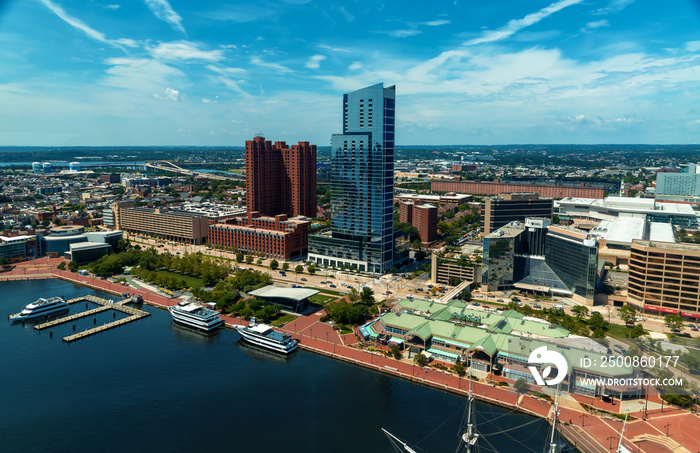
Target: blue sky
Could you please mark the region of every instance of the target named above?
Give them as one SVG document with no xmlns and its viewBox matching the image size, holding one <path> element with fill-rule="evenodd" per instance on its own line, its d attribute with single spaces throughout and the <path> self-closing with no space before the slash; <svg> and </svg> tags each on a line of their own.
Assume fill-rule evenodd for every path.
<svg viewBox="0 0 700 453">
<path fill-rule="evenodd" d="M 241 145 L 260 131 L 270 140 L 305 141 L 328 146 L 332 133 L 341 133 L 342 93 L 380 82 L 397 86 L 397 145 L 557 143 L 700 143 L 700 3 L 696 0 L 559 0 L 441 1 L 423 2 L 357 0 L 347 2 L 291 0 L 231 1 L 145 0 L 0 0 L 0 145 Z"/>
</svg>

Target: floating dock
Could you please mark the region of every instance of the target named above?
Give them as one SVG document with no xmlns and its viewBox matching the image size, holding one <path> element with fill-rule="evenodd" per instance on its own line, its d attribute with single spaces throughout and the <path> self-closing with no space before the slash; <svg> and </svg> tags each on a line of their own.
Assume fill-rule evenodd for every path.
<svg viewBox="0 0 700 453">
<path fill-rule="evenodd" d="M 91 302 L 100 305 L 100 307 L 33 326 L 37 330 L 41 330 L 59 325 L 102 312 L 110 310 L 115 310 L 130 315 L 126 318 L 115 321 L 64 337 L 63 341 L 70 343 L 70 342 L 90 336 L 137 320 L 146 317 L 150 316 L 150 313 L 127 306 L 128 303 L 137 302 L 136 297 L 129 297 L 118 302 L 114 302 L 91 295 L 87 295 L 66 301 L 69 305 L 81 302 Z"/>
</svg>

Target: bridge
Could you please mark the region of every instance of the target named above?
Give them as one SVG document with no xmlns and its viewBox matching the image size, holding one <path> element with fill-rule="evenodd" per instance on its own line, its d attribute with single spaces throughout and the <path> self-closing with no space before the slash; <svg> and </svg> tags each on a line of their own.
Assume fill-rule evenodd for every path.
<svg viewBox="0 0 700 453">
<path fill-rule="evenodd" d="M 145 167 L 148 168 L 157 170 L 182 174 L 189 176 L 200 177 L 217 180 L 221 180 L 236 179 L 245 180 L 245 174 L 237 175 L 239 174 L 232 174 L 229 176 L 223 176 L 212 173 L 201 172 L 185 169 L 169 161 L 157 161 L 145 164 Z"/>
</svg>

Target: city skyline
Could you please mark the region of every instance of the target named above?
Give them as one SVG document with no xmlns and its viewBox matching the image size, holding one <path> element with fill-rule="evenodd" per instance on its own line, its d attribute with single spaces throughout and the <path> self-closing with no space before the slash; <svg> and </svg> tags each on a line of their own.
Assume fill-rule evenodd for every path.
<svg viewBox="0 0 700 453">
<path fill-rule="evenodd" d="M 426 6 L 390 2 L 379 5 L 366 1 L 320 5 L 302 0 L 197 4 L 187 1 L 149 0 L 128 3 L 92 1 L 86 4 L 68 0 L 3 1 L 0 13 L 0 144 L 24 146 L 196 145 L 203 146 L 241 145 L 254 133 L 328 146 L 330 133 L 341 129 L 339 95 L 380 82 L 396 86 L 402 107 L 397 118 L 398 145 L 421 145 L 543 143 L 699 143 L 700 139 L 697 80 L 700 69 L 700 45 L 695 32 L 700 24 L 700 6 L 691 0 L 676 1 L 660 9 L 650 0 L 529 0 L 476 6 L 456 1 Z"/>
</svg>

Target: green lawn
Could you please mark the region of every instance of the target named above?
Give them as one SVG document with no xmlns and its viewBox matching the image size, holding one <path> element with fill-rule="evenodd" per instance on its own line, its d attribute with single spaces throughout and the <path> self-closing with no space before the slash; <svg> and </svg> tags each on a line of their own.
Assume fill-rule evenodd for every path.
<svg viewBox="0 0 700 453">
<path fill-rule="evenodd" d="M 309 289 L 316 290 L 323 294 L 340 296 L 342 292 L 338 291 L 335 291 L 329 290 L 322 288 L 313 287 L 309 286 L 304 286 L 304 288 Z"/>
<path fill-rule="evenodd" d="M 610 323 L 608 327 L 606 335 L 615 338 L 626 338 L 629 331 L 633 328 L 622 325 L 614 324 Z"/>
<path fill-rule="evenodd" d="M 285 314 L 274 320 L 269 323 L 274 327 L 279 327 L 281 323 L 282 324 L 286 324 L 296 319 L 296 317 L 292 315 L 289 314 Z"/>
<path fill-rule="evenodd" d="M 332 301 L 337 299 L 337 297 L 331 295 L 317 294 L 315 295 L 310 297 L 309 300 L 312 304 L 319 306 L 321 306 L 328 302 Z"/>
<path fill-rule="evenodd" d="M 155 272 L 162 277 L 169 277 L 184 281 L 186 286 L 187 287 L 203 287 L 203 282 L 201 278 L 191 276 L 177 273 L 165 270 L 160 270 Z"/>
</svg>

